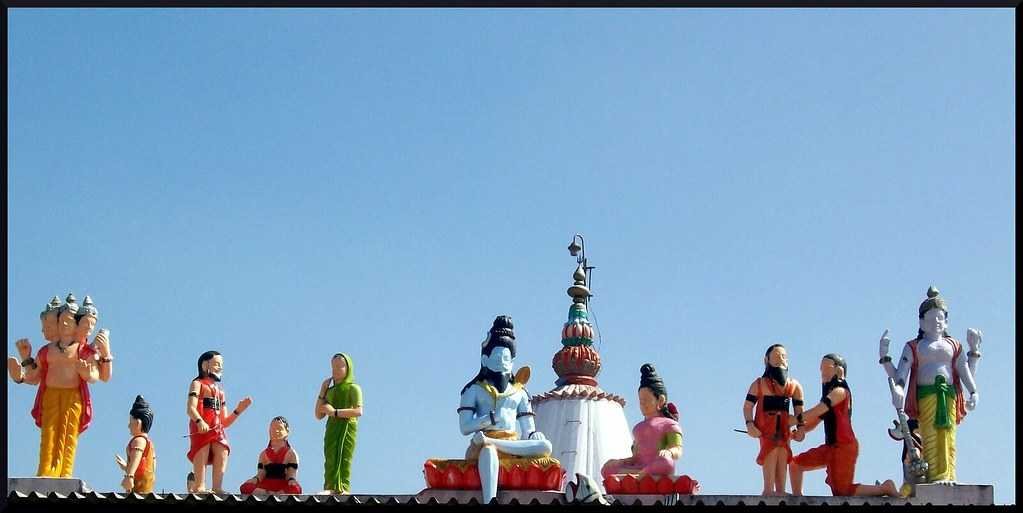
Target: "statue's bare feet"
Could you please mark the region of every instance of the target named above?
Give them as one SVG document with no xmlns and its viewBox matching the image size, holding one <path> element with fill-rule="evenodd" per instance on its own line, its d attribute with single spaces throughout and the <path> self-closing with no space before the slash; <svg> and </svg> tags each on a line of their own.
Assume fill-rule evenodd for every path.
<svg viewBox="0 0 1023 513">
<path fill-rule="evenodd" d="M 899 491 L 894 481 L 889 479 L 887 480 L 881 485 L 885 496 L 899 496 Z"/>
<path fill-rule="evenodd" d="M 936 481 L 932 484 L 936 484 L 946 486 L 953 486 L 956 484 L 955 481 L 949 480 L 939 480 L 941 481 Z"/>
</svg>

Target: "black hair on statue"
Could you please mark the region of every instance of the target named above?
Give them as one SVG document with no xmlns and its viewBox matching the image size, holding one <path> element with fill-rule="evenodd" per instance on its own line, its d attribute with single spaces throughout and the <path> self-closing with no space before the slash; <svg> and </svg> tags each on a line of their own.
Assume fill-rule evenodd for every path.
<svg viewBox="0 0 1023 513">
<path fill-rule="evenodd" d="M 141 395 L 137 395 L 129 414 L 134 419 L 138 419 L 141 423 L 141 428 L 144 433 L 149 433 L 155 415 L 149 405 Z"/>
</svg>

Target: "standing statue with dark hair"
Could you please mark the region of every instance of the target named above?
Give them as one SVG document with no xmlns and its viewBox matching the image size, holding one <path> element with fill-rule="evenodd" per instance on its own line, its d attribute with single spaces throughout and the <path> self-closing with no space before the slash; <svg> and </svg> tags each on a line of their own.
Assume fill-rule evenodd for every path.
<svg viewBox="0 0 1023 513">
<path fill-rule="evenodd" d="M 363 404 L 361 387 L 354 382 L 354 365 L 350 356 L 344 353 L 335 353 L 331 359 L 331 377 L 322 382 L 315 405 L 314 415 L 317 420 L 327 418 L 324 439 L 324 489 L 336 494 L 346 494 L 351 492 L 351 470 L 353 462 L 359 418 L 363 413 Z"/>
<path fill-rule="evenodd" d="M 481 367 L 479 373 L 462 388 L 458 411 L 460 428 L 464 435 L 473 434 L 466 456 L 466 460 L 477 460 L 484 504 L 496 498 L 499 470 L 502 464 L 515 461 L 548 459 L 552 451 L 551 444 L 542 433 L 536 431 L 529 396 L 524 386 L 528 380 L 529 368 L 524 366 L 513 376 L 512 371 L 515 354 L 515 337 L 511 317 L 500 316 L 495 319 L 481 350 Z"/>
<path fill-rule="evenodd" d="M 251 404 L 252 400 L 249 396 L 242 399 L 231 413 L 226 413 L 226 395 L 220 385 L 224 363 L 223 358 L 218 351 L 208 351 L 200 355 L 197 364 L 198 375 L 190 384 L 187 401 L 186 412 L 189 418 L 190 447 L 187 456 L 193 465 L 193 471 L 189 476 L 189 493 L 206 493 L 205 469 L 206 465 L 212 465 L 213 492 L 218 493 L 226 493 L 222 486 L 230 451 L 226 431 Z"/>
<path fill-rule="evenodd" d="M 757 464 L 762 466 L 763 485 L 762 496 L 784 496 L 787 476 L 787 466 L 792 460 L 790 441 L 793 435 L 790 430 L 792 424 L 802 424 L 803 390 L 798 381 L 788 376 L 788 358 L 786 348 L 780 344 L 773 344 L 767 350 L 764 358 L 765 372 L 751 384 L 743 404 L 743 413 L 748 435 L 759 439 L 760 449 L 756 458 Z M 790 404 L 795 418 L 790 417 Z"/>
<path fill-rule="evenodd" d="M 973 374 L 981 356 L 980 347 L 983 333 L 974 329 L 967 329 L 968 351 L 964 351 L 962 344 L 948 333 L 948 305 L 937 289 L 932 286 L 927 290 L 927 297 L 918 308 L 918 336 L 906 343 L 897 368 L 892 364 L 888 351 L 890 340 L 886 329 L 880 341 L 881 364 L 893 383 L 893 404 L 897 410 L 903 410 L 909 419 L 910 429 L 918 428 L 922 440 L 923 458 L 927 463 L 926 482 L 952 483 L 956 481 L 956 457 L 955 438 L 957 426 L 965 418 L 967 411 L 975 408 L 980 397 Z"/>
<path fill-rule="evenodd" d="M 126 448 L 127 461 L 116 454 L 115 461 L 124 473 L 121 485 L 125 491 L 143 494 L 153 492 L 155 481 L 156 450 L 148 434 L 152 426 L 154 414 L 149 405 L 142 396 L 138 394 L 129 413 L 129 430 L 132 436 Z"/>
<path fill-rule="evenodd" d="M 640 367 L 641 377 L 638 392 L 639 407 L 645 419 L 633 428 L 633 456 L 625 459 L 613 459 L 606 462 L 601 469 L 601 473 L 605 480 L 616 474 L 630 474 L 637 473 L 642 475 L 665 476 L 674 474 L 675 462 L 682 456 L 682 432 L 678 422 L 679 416 L 678 411 L 673 403 L 668 402 L 667 389 L 651 363 L 646 363 Z"/>
<path fill-rule="evenodd" d="M 796 456 L 790 468 L 793 495 L 802 495 L 803 474 L 807 471 L 825 468 L 827 473 L 826 482 L 830 487 L 834 496 L 893 496 L 899 493 L 893 480 L 886 480 L 882 485 L 867 485 L 854 483 L 855 466 L 858 456 L 858 442 L 852 427 L 852 394 L 846 380 L 847 366 L 845 359 L 834 353 L 823 356 L 820 366 L 822 389 L 821 401 L 803 414 L 806 423 L 796 428 L 800 435 L 813 429 L 822 420 L 825 427 L 825 443 Z"/>
</svg>

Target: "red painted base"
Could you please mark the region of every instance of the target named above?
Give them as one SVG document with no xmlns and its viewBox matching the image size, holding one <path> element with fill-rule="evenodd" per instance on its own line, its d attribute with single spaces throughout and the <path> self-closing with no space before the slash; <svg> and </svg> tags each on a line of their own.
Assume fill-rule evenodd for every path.
<svg viewBox="0 0 1023 513">
<path fill-rule="evenodd" d="M 508 466 L 501 465 L 498 478 L 498 490 L 561 490 L 564 479 L 564 471 L 559 465 L 541 466 L 530 464 L 526 466 L 516 464 Z M 475 462 L 467 462 L 463 460 L 427 460 L 424 466 L 424 474 L 428 488 L 468 490 L 480 490 L 481 486 L 479 472 Z"/>
<path fill-rule="evenodd" d="M 644 476 L 639 480 L 635 474 L 616 474 L 604 480 L 604 486 L 607 494 L 654 494 L 665 495 L 673 493 L 686 494 L 698 494 L 700 487 L 697 481 L 686 475 L 678 476 L 667 476 L 653 477 L 649 475 Z"/>
</svg>

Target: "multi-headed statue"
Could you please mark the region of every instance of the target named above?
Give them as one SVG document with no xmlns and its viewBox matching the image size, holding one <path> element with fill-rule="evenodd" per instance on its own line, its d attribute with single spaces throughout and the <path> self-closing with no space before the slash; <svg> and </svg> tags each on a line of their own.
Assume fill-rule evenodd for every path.
<svg viewBox="0 0 1023 513">
<path fill-rule="evenodd" d="M 16 344 L 20 359 L 8 358 L 8 373 L 14 382 L 20 384 L 39 385 L 31 414 L 41 431 L 40 451 L 37 475 L 43 477 L 72 477 L 78 438 L 90 425 L 93 413 L 89 385 L 99 380 L 108 381 L 111 375 L 112 357 L 109 346 L 109 331 L 101 330 L 92 345 L 87 341 L 98 320 L 98 311 L 88 295 L 80 306 L 70 292 L 63 305 L 55 295 L 40 315 L 43 336 L 48 342 L 32 357 L 32 346 L 28 339 L 19 339 Z"/>
</svg>

